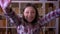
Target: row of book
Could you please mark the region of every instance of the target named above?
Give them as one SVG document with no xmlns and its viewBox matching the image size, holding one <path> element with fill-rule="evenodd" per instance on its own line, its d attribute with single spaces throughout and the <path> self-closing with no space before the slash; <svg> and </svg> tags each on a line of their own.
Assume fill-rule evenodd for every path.
<svg viewBox="0 0 60 34">
<path fill-rule="evenodd" d="M 8 29 L 4 28 L 0 28 L 0 34 L 17 34 L 17 32 L 15 28 L 11 28 L 13 29 L 9 28 Z"/>
<path fill-rule="evenodd" d="M 9 28 L 9 29 L 4 28 L 0 28 L 0 34 L 17 34 L 17 32 L 15 28 L 11 28 L 13 29 Z M 48 28 L 47 30 L 46 28 L 44 32 L 44 29 L 40 31 L 40 34 L 55 34 L 55 28 Z"/>
</svg>

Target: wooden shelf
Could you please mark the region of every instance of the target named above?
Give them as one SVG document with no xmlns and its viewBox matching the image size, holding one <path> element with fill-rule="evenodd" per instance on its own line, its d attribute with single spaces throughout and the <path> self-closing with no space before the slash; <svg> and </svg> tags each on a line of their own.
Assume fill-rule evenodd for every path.
<svg viewBox="0 0 60 34">
<path fill-rule="evenodd" d="M 54 3 L 58 1 L 56 1 L 10 1 L 13 3 Z"/>
</svg>

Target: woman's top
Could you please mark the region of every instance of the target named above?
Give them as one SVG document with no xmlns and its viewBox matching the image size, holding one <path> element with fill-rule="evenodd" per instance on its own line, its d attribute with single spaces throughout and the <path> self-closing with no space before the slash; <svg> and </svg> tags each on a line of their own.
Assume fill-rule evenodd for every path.
<svg viewBox="0 0 60 34">
<path fill-rule="evenodd" d="M 15 12 L 10 10 L 11 11 L 7 10 L 6 11 L 5 17 L 6 16 L 8 18 L 12 19 L 16 25 L 17 27 L 17 33 L 20 34 L 39 34 L 42 26 L 43 26 L 48 23 L 52 20 L 55 19 L 55 18 L 60 16 L 60 9 L 59 9 L 52 11 L 41 18 L 37 19 L 38 20 L 36 24 L 34 25 L 36 26 L 29 25 L 31 24 L 26 24 L 23 20 L 23 19 L 16 15 Z M 25 25 L 24 25 L 20 23 L 25 23 Z"/>
</svg>

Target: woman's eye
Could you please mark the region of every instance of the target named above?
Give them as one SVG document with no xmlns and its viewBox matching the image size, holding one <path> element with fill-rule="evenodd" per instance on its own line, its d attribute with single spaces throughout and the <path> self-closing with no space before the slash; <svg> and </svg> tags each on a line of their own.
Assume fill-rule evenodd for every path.
<svg viewBox="0 0 60 34">
<path fill-rule="evenodd" d="M 30 12 L 25 12 L 28 13 Z"/>
<path fill-rule="evenodd" d="M 34 13 L 33 11 L 32 13 Z"/>
</svg>

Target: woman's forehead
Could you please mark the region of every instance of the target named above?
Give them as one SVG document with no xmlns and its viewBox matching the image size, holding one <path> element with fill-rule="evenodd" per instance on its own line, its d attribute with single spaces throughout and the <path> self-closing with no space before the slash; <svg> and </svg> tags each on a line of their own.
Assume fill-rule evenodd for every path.
<svg viewBox="0 0 60 34">
<path fill-rule="evenodd" d="M 34 11 L 36 10 L 32 7 L 27 7 L 26 6 L 25 11 L 28 10 Z"/>
</svg>

